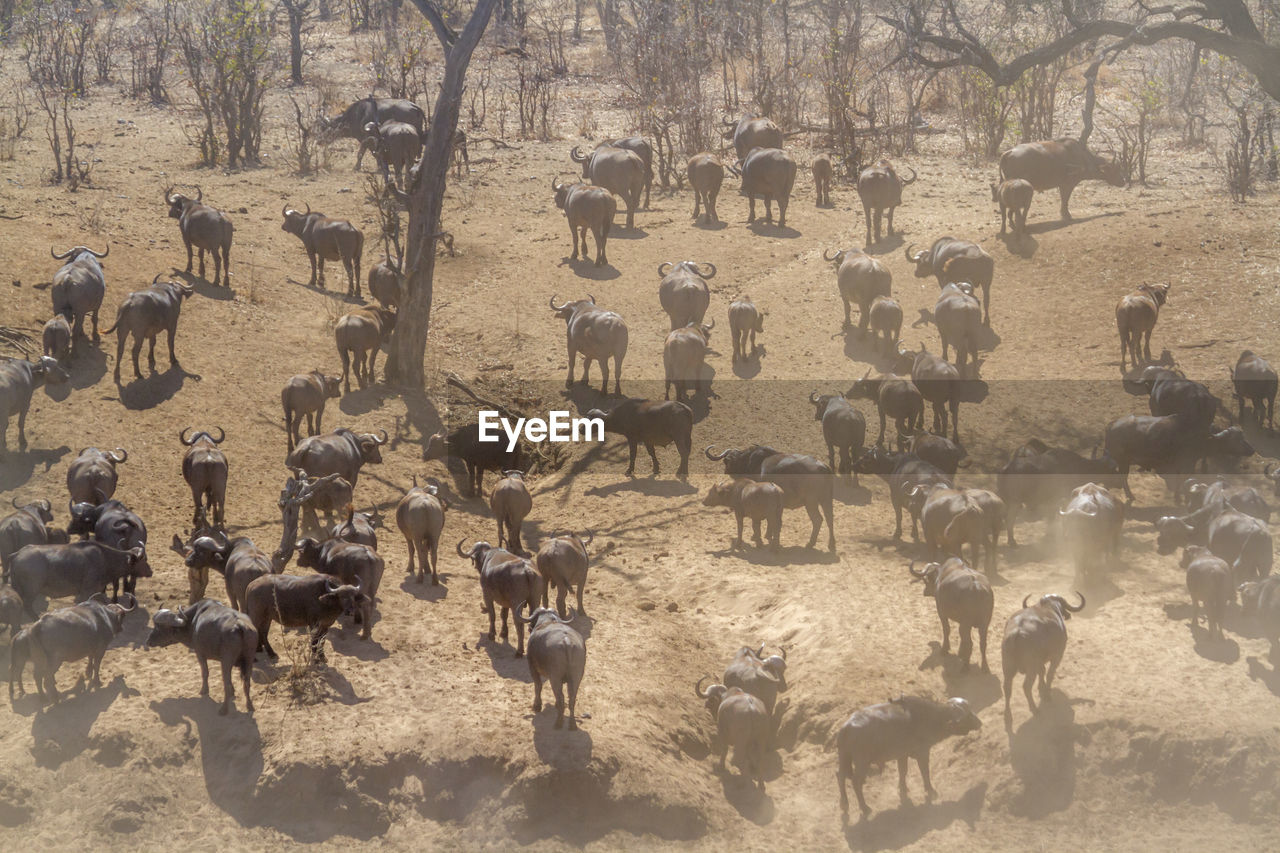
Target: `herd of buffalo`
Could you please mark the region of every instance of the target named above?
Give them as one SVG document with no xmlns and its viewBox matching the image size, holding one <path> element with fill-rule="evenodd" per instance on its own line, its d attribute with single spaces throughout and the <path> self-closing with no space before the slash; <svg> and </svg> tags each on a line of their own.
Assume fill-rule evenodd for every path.
<svg viewBox="0 0 1280 853">
<path fill-rule="evenodd" d="M 990 325 L 995 260 L 974 242 L 946 236 L 907 256 L 919 278 L 935 277 L 940 291 L 934 314 L 941 354 L 901 349 L 902 313 L 885 263 L 859 248 L 830 252 L 848 334 L 870 335 L 898 370 L 858 378 L 844 394 L 809 394 L 828 459 L 761 446 L 704 450 L 731 478 L 711 487 L 703 503 L 733 510 L 740 549 L 745 521 L 752 521 L 755 545 L 778 550 L 783 510 L 804 507 L 813 525 L 807 548 L 815 548 L 825 521 L 827 549 L 837 550 L 833 503 L 837 478 L 875 475 L 887 483 L 899 538 L 905 510 L 929 560 L 909 573 L 935 601 L 946 655 L 957 625 L 960 665 L 970 667 L 975 630 L 984 673 L 1000 535 L 1013 547 L 1019 514 L 1056 510 L 1081 585 L 1115 556 L 1131 495 L 1127 476 L 1133 466 L 1163 474 L 1186 512 L 1156 521 L 1160 554 L 1180 549 L 1196 625 L 1203 610 L 1212 636 L 1221 637 L 1224 611 L 1238 599 L 1271 641 L 1273 662 L 1280 663 L 1280 575 L 1273 576 L 1269 505 L 1257 490 L 1193 472 L 1255 454 L 1242 425 L 1270 428 L 1278 375 L 1261 356 L 1245 350 L 1231 371 L 1239 407 L 1236 425 L 1215 428 L 1222 401 L 1174 369 L 1151 364 L 1150 339 L 1170 285 L 1144 285 L 1116 305 L 1122 369 L 1148 395 L 1150 414 L 1122 416 L 1105 427 L 1101 451 L 1088 457 L 1032 439 L 1012 452 L 993 490 L 957 486 L 957 473 L 968 464 L 958 428 L 963 385 L 978 375 L 978 347 Z M 352 510 L 362 466 L 380 463 L 387 434 L 321 430 L 326 401 L 375 381 L 374 358 L 394 326 L 402 279 L 394 263 L 383 260 L 368 273 L 369 291 L 380 304 L 346 313 L 334 329 L 343 375 L 313 371 L 288 378 L 281 396 L 287 438 L 279 546 L 270 552 L 228 530 L 225 500 L 229 470 L 222 429 L 182 429 L 182 472 L 192 494 L 192 531 L 171 543 L 188 571 L 189 604 L 156 612 L 149 646 L 183 643 L 195 651 L 207 695 L 210 660 L 221 665 L 225 714 L 234 707 L 233 671 L 239 668 L 247 710 L 253 712 L 249 675 L 258 653 L 277 658 L 269 638 L 272 623 L 308 631 L 313 655 L 322 664 L 326 631 L 345 615 L 370 639 L 384 570 L 376 516 Z M 136 584 L 152 576 L 146 524 L 113 494 L 128 451 L 86 447 L 68 466 L 69 524 L 56 529 L 50 499 L 19 503 L 0 523 L 0 620 L 11 625 L 10 698 L 24 691 L 24 670 L 31 664 L 41 699 L 57 702 L 56 674 L 63 663 L 87 659 L 86 678 L 96 684 L 104 653 L 136 604 Z M 592 534 L 565 532 L 526 552 L 520 533 L 533 504 L 521 449 L 480 441 L 477 423 L 429 437 L 422 458 L 460 460 L 467 468 L 466 498 L 482 498 L 485 471 L 500 474 L 489 495 L 498 541 L 457 542 L 455 554 L 475 566 L 492 641 L 500 609 L 504 641 L 514 616 L 518 657 L 527 656 L 539 712 L 544 679 L 555 693 L 556 727 L 577 727 L 576 703 L 586 664 L 585 641 L 572 624 L 582 613 Z M 684 261 L 659 266 L 658 302 L 671 321 L 664 347 L 665 400 L 625 398 L 586 412 L 628 441 L 630 477 L 641 443 L 659 474 L 657 447 L 676 446 L 679 479 L 688 475 L 695 417 L 686 397 L 710 392 L 703 368 L 714 320 L 707 321 L 715 264 Z M 856 711 L 838 731 L 838 783 L 844 812 L 851 779 L 862 812 L 870 812 L 861 790 L 869 767 L 897 760 L 903 796 L 908 758 L 916 761 L 930 797 L 929 751 L 933 744 L 981 725 L 966 701 L 904 696 Z M 95 344 L 105 287 L 102 252 L 79 246 L 58 254 L 42 357 L 0 362 L 0 454 L 12 415 L 18 415 L 18 449 L 26 450 L 25 419 L 35 388 L 63 382 L 89 317 Z M 653 149 L 635 136 L 571 152 L 582 180 L 552 180 L 555 201 L 569 222 L 575 260 L 592 234 L 601 266 L 620 197 L 630 229 L 653 184 Z M 777 730 L 776 698 L 786 688 L 786 649 L 766 656 L 762 648 L 741 647 L 716 683 L 695 688 L 718 725 L 721 765 L 731 747 L 750 778 L 764 786 L 764 759 Z M 696 218 L 718 221 L 717 198 L 726 170 L 740 177 L 754 223 L 756 199 L 782 228 L 798 170 L 781 130 L 767 118 L 749 116 L 724 128 L 736 160 L 701 152 L 687 163 Z M 1075 185 L 1092 178 L 1122 185 L 1121 169 L 1072 139 L 1017 145 L 1002 156 L 992 198 L 1018 238 L 1034 193 L 1058 188 L 1063 218 Z M 1067 646 L 1066 621 L 1085 606 L 1085 597 L 1028 596 L 1007 619 L 1001 643 L 1006 722 L 1017 676 L 1032 712 L 1046 700 Z M 414 182 L 426 124 L 422 110 L 407 101 L 367 98 L 327 124 L 373 152 L 388 181 Z M 624 318 L 588 298 L 559 302 L 553 294 L 548 306 L 566 327 L 568 387 L 599 364 L 602 397 L 623 398 L 620 376 L 629 341 Z M 153 370 L 156 337 L 165 332 L 172 364 L 178 316 L 193 287 L 157 277 L 147 289 L 127 295 L 117 313 L 116 383 L 130 335 L 135 377 L 144 338 Z M 285 207 L 282 228 L 300 239 L 310 260 L 312 283 L 323 287 L 325 260 L 342 262 L 351 296 L 359 298 L 364 237 L 350 222 Z M 438 553 L 450 503 L 437 484 L 417 484 L 395 507 L 395 524 L 407 542 L 409 575 L 438 585 Z M 214 258 L 214 284 L 230 285 L 233 225 L 221 211 L 169 188 L 163 196 L 187 248 L 187 272 L 197 249 L 203 278 L 206 251 Z M 885 160 L 853 169 L 869 246 L 879 241 L 912 182 Z M 728 309 L 734 362 L 754 360 L 765 313 L 742 295 Z M 811 164 L 818 205 L 828 204 L 833 162 L 823 154 Z M 224 578 L 227 604 L 206 597 L 211 570 Z M 880 430 L 871 444 L 859 399 L 874 405 Z M 1280 495 L 1280 464 L 1265 468 Z M 57 597 L 79 603 L 41 613 Z M 885 442 L 888 420 L 895 425 L 897 445 Z M 296 554 L 300 574 L 283 573 Z"/>
</svg>

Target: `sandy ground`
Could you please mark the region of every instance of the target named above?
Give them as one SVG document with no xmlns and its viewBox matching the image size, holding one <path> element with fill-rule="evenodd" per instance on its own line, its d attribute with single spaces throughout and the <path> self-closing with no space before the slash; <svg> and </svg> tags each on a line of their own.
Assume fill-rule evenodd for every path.
<svg viewBox="0 0 1280 853">
<path fill-rule="evenodd" d="M 49 313 L 50 246 L 111 244 L 103 328 L 122 297 L 182 262 L 182 242 L 160 199 L 166 184 L 197 184 L 236 224 L 232 292 L 197 280 L 178 331 L 179 370 L 160 353 L 157 373 L 114 385 L 114 335 L 75 357 L 69 389 L 38 392 L 27 425 L 31 449 L 0 464 L 0 500 L 50 497 L 65 524 L 65 467 L 83 445 L 129 448 L 117 495 L 147 520 L 155 575 L 103 665 L 104 685 L 42 710 L 31 696 L 0 712 L 0 838 L 29 847 L 154 848 L 184 843 L 251 848 L 323 841 L 334 846 L 771 849 L 1277 849 L 1280 677 L 1263 641 L 1236 616 L 1222 645 L 1188 629 L 1190 609 L 1176 558 L 1155 555 L 1152 522 L 1172 503 L 1159 478 L 1139 473 L 1119 563 L 1085 590 L 1090 606 L 1075 619 L 1052 703 L 1034 719 L 1019 699 L 1006 733 L 997 674 L 964 673 L 939 651 L 936 614 L 904 570 L 924 547 L 892 538 L 892 509 L 879 479 L 837 485 L 837 555 L 806 551 L 807 517 L 787 513 L 781 554 L 731 549 L 732 518 L 700 504 L 720 467 L 697 455 L 688 484 L 670 479 L 677 457 L 665 450 L 661 478 L 624 479 L 625 443 L 574 448 L 560 470 L 535 477 L 527 543 L 563 527 L 589 527 L 597 534 L 586 599 L 587 669 L 580 732 L 554 731 L 552 711 L 531 715 L 531 678 L 511 644 L 486 640 L 477 579 L 451 543 L 495 535 L 486 502 L 463 499 L 444 464 L 420 460 L 425 436 L 473 411 L 442 379 L 449 372 L 532 409 L 587 408 L 601 401 L 593 390 L 564 391 L 563 325 L 546 310 L 547 297 L 594 297 L 626 318 L 632 338 L 622 380 L 627 394 L 659 394 L 666 319 L 657 302 L 657 264 L 687 258 L 713 262 L 714 399 L 696 401 L 695 445 L 758 442 L 823 455 L 821 432 L 805 399 L 811 389 L 841 390 L 878 362 L 864 340 L 840 334 L 842 307 L 823 249 L 861 244 L 862 223 L 851 186 L 837 186 L 832 209 L 816 209 L 807 173 L 798 181 L 786 228 L 750 227 L 732 179 L 720 199 L 721 228 L 693 225 L 689 193 L 656 194 L 632 232 L 616 229 L 607 270 L 568 262 L 569 234 L 547 191 L 574 140 L 495 151 L 451 189 L 444 216 L 461 254 L 439 261 L 426 393 L 376 386 L 342 397 L 325 423 L 393 433 L 383 464 L 364 469 L 356 502 L 392 514 L 412 475 L 438 477 L 451 497 L 439 589 L 405 579 L 406 547 L 394 528 L 380 532 L 387 568 L 371 643 L 336 628 L 320 703 L 297 702 L 283 677 L 298 649 L 254 671 L 256 715 L 219 716 L 186 649 L 142 650 L 151 612 L 186 601 L 186 574 L 165 543 L 190 525 L 190 495 L 179 474 L 180 428 L 221 425 L 232 467 L 226 513 L 232 529 L 271 549 L 281 536 L 276 499 L 285 474 L 279 387 L 294 372 L 338 366 L 330 326 L 349 305 L 308 286 L 302 246 L 279 228 L 281 204 L 301 204 L 372 227 L 361 176 L 349 173 L 354 142 L 335 147 L 332 171 L 312 180 L 292 177 L 276 149 L 263 168 L 230 174 L 193 168 L 175 110 L 142 106 L 103 86 L 80 112 L 101 141 L 95 186 L 73 193 L 41 183 L 47 153 L 37 131 L 4 166 L 0 208 L 24 218 L 0 223 L 0 322 L 36 334 Z M 1070 226 L 1056 222 L 1057 198 L 1036 198 L 1030 243 L 1009 251 L 986 193 L 993 167 L 966 165 L 948 133 L 926 138 L 892 238 L 879 247 L 906 313 L 905 345 L 938 347 L 936 328 L 917 320 L 934 304 L 936 284 L 914 278 L 900 247 L 948 233 L 976 240 L 997 258 L 992 334 L 982 354 L 988 399 L 962 410 L 962 437 L 975 461 L 960 482 L 989 487 L 1010 450 L 1032 436 L 1088 453 L 1109 419 L 1146 408 L 1120 388 L 1113 310 L 1119 296 L 1145 280 L 1173 284 L 1152 345 L 1229 400 L 1225 368 L 1246 347 L 1275 357 L 1280 252 L 1275 195 L 1230 206 L 1207 154 L 1157 151 L 1155 189 L 1081 186 Z M 867 782 L 872 818 L 842 827 L 834 781 L 833 733 L 852 710 L 900 692 L 968 697 L 984 728 L 933 751 L 938 802 L 926 806 L 914 766 L 908 779 L 914 804 L 899 805 L 891 767 Z M 790 687 L 764 796 L 715 767 L 714 724 L 690 688 L 699 675 L 718 673 L 740 644 L 787 647 Z M 1000 627 L 1026 594 L 1069 590 L 1073 574 L 1054 531 L 1038 520 L 1020 527 L 1021 548 L 1001 550 L 990 658 L 998 673 Z M 726 307 L 741 292 L 768 311 L 758 364 L 730 366 Z M 1251 432 L 1260 453 L 1241 469 L 1256 482 L 1277 441 Z M 316 60 L 338 67 L 349 42 L 335 38 Z M 72 689 L 77 665 L 69 665 L 59 684 Z"/>
</svg>

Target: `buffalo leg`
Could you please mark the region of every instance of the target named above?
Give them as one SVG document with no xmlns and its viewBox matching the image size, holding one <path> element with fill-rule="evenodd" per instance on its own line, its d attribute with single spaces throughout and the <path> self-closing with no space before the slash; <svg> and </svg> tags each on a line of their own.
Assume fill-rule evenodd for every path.
<svg viewBox="0 0 1280 853">
<path fill-rule="evenodd" d="M 578 729 L 576 718 L 576 699 L 578 691 L 579 683 L 571 675 L 567 683 L 568 701 L 569 721 L 568 728 L 572 731 Z"/>
<path fill-rule="evenodd" d="M 156 369 L 155 350 L 157 335 L 153 334 L 148 337 L 149 348 L 148 349 L 148 361 L 150 371 L 154 374 Z"/>
<path fill-rule="evenodd" d="M 573 384 L 576 365 L 577 352 L 571 342 L 568 347 L 568 374 L 565 385 L 566 388 L 571 388 Z"/>
<path fill-rule="evenodd" d="M 748 224 L 754 223 L 756 218 L 755 213 L 755 197 L 749 197 L 749 215 Z"/>
<path fill-rule="evenodd" d="M 1149 364 L 1152 360 L 1150 345 L 1150 341 L 1153 329 L 1149 328 L 1143 333 L 1143 343 L 1144 363 Z"/>
<path fill-rule="evenodd" d="M 563 728 L 564 722 L 565 703 L 562 684 L 558 678 L 552 678 L 550 681 L 551 687 L 555 700 L 555 704 L 557 715 L 554 725 L 555 730 Z"/>
<path fill-rule="evenodd" d="M 209 676 L 209 668 L 207 660 L 201 655 L 197 655 L 198 662 L 201 670 L 202 686 L 199 695 L 204 696 L 209 696 L 209 686 L 208 682 Z"/>
<path fill-rule="evenodd" d="M 756 547 L 763 547 L 763 542 L 761 536 L 761 526 L 763 519 L 761 518 L 752 518 L 753 534 L 753 540 Z"/>
<path fill-rule="evenodd" d="M 307 413 L 306 417 L 308 425 L 308 435 L 317 435 L 320 429 L 320 417 L 322 413 L 317 413 L 314 417 L 314 424 L 312 413 Z M 297 434 L 300 430 L 301 424 L 301 417 L 299 416 L 294 428 L 295 442 L 298 438 Z"/>
<path fill-rule="evenodd" d="M 345 386 L 345 391 L 348 393 L 352 392 L 349 379 L 349 375 L 351 367 L 350 351 L 341 348 L 340 353 L 343 369 L 341 378 Z"/>
<path fill-rule="evenodd" d="M 409 559 L 407 570 L 408 574 L 412 577 L 416 577 L 415 568 L 415 553 L 417 546 L 413 538 L 406 535 L 406 540 Z M 423 579 L 425 579 L 425 565 L 424 570 Z"/>
<path fill-rule="evenodd" d="M 608 361 L 607 357 L 603 357 L 598 360 L 599 366 L 602 377 L 602 383 L 601 392 L 602 396 L 608 396 L 608 379 L 609 375 L 608 368 Z"/>
<path fill-rule="evenodd" d="M 645 441 L 645 447 L 652 461 L 652 476 L 657 477 L 659 473 L 660 469 L 659 463 L 654 445 L 651 442 Z M 633 452 L 633 459 L 634 457 L 634 450 Z M 632 464 L 634 465 L 634 460 Z"/>
<path fill-rule="evenodd" d="M 742 534 L 744 525 L 744 514 L 740 511 L 735 511 L 737 529 L 737 533 L 735 541 L 735 546 L 739 547 L 743 546 Z"/>
<path fill-rule="evenodd" d="M 1026 697 L 1029 706 L 1032 712 L 1036 713 L 1038 709 L 1032 695 L 1032 688 L 1038 676 L 1043 678 L 1043 665 L 1037 670 L 1033 670 L 1027 673 L 1024 679 L 1023 691 Z"/>
<path fill-rule="evenodd" d="M 578 260 L 579 227 L 570 224 L 571 233 L 573 244 L 571 260 Z M 585 235 L 583 241 L 585 245 Z"/>
<path fill-rule="evenodd" d="M 692 216 L 696 221 L 698 217 L 701 200 L 701 192 L 695 189 L 695 204 Z"/>
<path fill-rule="evenodd" d="M 959 650 L 959 654 L 963 662 L 963 668 L 966 672 L 970 667 L 973 646 L 972 639 L 972 626 L 958 626 L 961 638 Z"/>
<path fill-rule="evenodd" d="M 193 263 L 193 247 L 189 240 L 186 244 L 186 249 L 188 258 L 185 270 L 188 274 L 192 271 Z"/>
<path fill-rule="evenodd" d="M 531 659 L 529 665 L 530 672 L 534 682 L 534 701 L 532 707 L 532 712 L 537 713 L 542 710 L 542 701 L 541 697 L 542 689 L 542 677 Z"/>
<path fill-rule="evenodd" d="M 807 548 L 811 549 L 815 548 L 822 524 L 822 514 L 818 507 L 808 503 L 806 510 L 810 518 L 812 525 L 811 537 L 807 546 Z M 832 538 L 831 549 L 834 550 L 834 542 Z"/>
<path fill-rule="evenodd" d="M 870 208 L 864 204 L 864 216 L 866 227 L 866 245 L 872 245 L 872 217 Z"/>
<path fill-rule="evenodd" d="M 874 236 L 877 243 L 880 241 L 882 232 L 882 209 L 876 208 L 873 215 L 874 217 Z"/>
<path fill-rule="evenodd" d="M 979 625 L 977 629 L 979 636 L 982 672 L 986 673 L 990 672 L 987 657 L 987 644 L 988 626 L 984 625 Z"/>
<path fill-rule="evenodd" d="M 628 438 L 629 452 L 629 462 L 628 467 L 625 472 L 625 476 L 633 477 L 638 446 L 638 440 L 633 438 Z"/>
<path fill-rule="evenodd" d="M 139 336 L 135 336 L 133 346 L 131 351 L 132 357 L 132 361 L 136 378 L 141 379 L 139 363 L 139 359 L 144 340 Z"/>
<path fill-rule="evenodd" d="M 200 278 L 204 279 L 206 274 L 205 255 L 205 249 L 201 247 L 198 251 L 199 261 L 199 274 Z M 189 266 L 187 271 L 190 271 Z"/>
<path fill-rule="evenodd" d="M 366 375 L 369 384 L 376 384 L 376 370 L 375 366 L 376 358 L 379 352 L 379 347 L 375 346 L 369 354 L 368 365 Z"/>
<path fill-rule="evenodd" d="M 515 657 L 519 658 L 524 656 L 524 623 L 516 621 L 516 628 L 518 640 L 518 647 Z M 506 636 L 506 611 L 504 608 L 504 640 Z"/>
<path fill-rule="evenodd" d="M 1068 206 L 1070 197 L 1075 187 L 1075 184 L 1069 183 L 1065 183 L 1060 187 L 1061 215 L 1061 219 L 1066 222 L 1070 222 L 1072 218 L 1069 212 Z"/>
<path fill-rule="evenodd" d="M 491 642 L 495 639 L 496 631 L 495 618 L 496 614 L 494 605 L 491 598 L 485 596 L 484 606 L 489 617 L 489 625 L 488 638 Z"/>
<path fill-rule="evenodd" d="M 939 616 L 942 627 L 943 640 L 942 647 L 942 651 L 945 655 L 950 652 L 950 623 L 948 618 L 941 616 Z"/>
<path fill-rule="evenodd" d="M 501 635 L 502 639 L 505 641 L 509 639 L 509 624 L 508 620 L 509 616 L 510 608 L 504 605 L 501 609 L 502 630 Z"/>
<path fill-rule="evenodd" d="M 893 218 L 895 207 L 890 207 L 887 211 L 887 235 L 892 236 L 894 232 L 893 227 Z"/>
<path fill-rule="evenodd" d="M 906 779 L 908 767 L 908 758 L 904 756 L 897 759 L 899 778 L 899 790 L 901 802 L 909 802 L 909 792 Z"/>
<path fill-rule="evenodd" d="M 915 758 L 921 775 L 927 800 L 931 802 L 937 795 L 936 791 L 933 787 L 931 783 L 929 759 L 929 753 L 927 749 L 923 749 Z"/>
<path fill-rule="evenodd" d="M 176 323 L 167 330 L 167 341 L 171 367 L 178 367 L 179 365 L 175 352 Z"/>
</svg>

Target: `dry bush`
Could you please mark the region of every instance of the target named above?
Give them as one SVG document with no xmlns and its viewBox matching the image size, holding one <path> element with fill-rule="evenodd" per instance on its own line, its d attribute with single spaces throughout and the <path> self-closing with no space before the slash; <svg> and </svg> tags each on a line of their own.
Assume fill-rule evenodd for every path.
<svg viewBox="0 0 1280 853">
<path fill-rule="evenodd" d="M 25 89 L 14 82 L 0 97 L 0 161 L 9 161 L 15 159 L 18 142 L 24 138 L 30 124 L 31 112 Z"/>
<path fill-rule="evenodd" d="M 95 82 L 100 84 L 109 82 L 117 54 L 120 49 L 121 35 L 118 29 L 118 16 L 115 9 L 104 12 L 106 22 L 100 22 L 91 45 L 92 56 L 95 73 Z"/>
<path fill-rule="evenodd" d="M 403 269 L 403 228 L 402 205 L 395 194 L 393 186 L 376 175 L 369 175 L 366 180 L 366 201 L 373 205 L 378 219 L 378 236 L 382 243 L 384 255 L 395 263 L 397 269 Z"/>
<path fill-rule="evenodd" d="M 959 129 L 964 150 L 969 153 L 993 159 L 1000 151 L 1010 127 L 1009 117 L 1014 105 L 1012 96 L 1006 88 L 996 87 L 986 75 L 974 69 L 960 68 L 953 75 L 959 119 Z"/>
<path fill-rule="evenodd" d="M 61 90 L 45 85 L 35 85 L 36 100 L 47 119 L 46 135 L 54 162 L 54 168 L 50 176 L 53 183 L 65 182 L 73 192 L 83 185 L 92 184 L 93 156 L 83 160 L 77 156 L 77 145 L 79 141 L 72 106 L 77 100 L 69 90 Z"/>
<path fill-rule="evenodd" d="M 32 82 L 47 89 L 64 91 L 74 96 L 83 96 L 87 90 L 85 79 L 90 47 L 98 21 L 98 13 L 67 0 L 35 4 L 23 22 L 22 53 Z"/>
<path fill-rule="evenodd" d="M 1063 75 L 1069 66 L 1068 60 L 1063 58 L 1054 62 L 1029 68 L 1010 88 L 1018 124 L 1019 142 L 1028 142 L 1056 138 L 1056 111 L 1057 95 Z"/>
<path fill-rule="evenodd" d="M 310 175 L 327 166 L 327 147 L 321 143 L 323 124 L 326 115 L 323 96 L 318 93 L 302 93 L 301 97 L 295 94 L 289 96 L 294 112 L 294 122 L 287 126 L 285 146 L 296 174 L 302 176 Z"/>
<path fill-rule="evenodd" d="M 551 112 L 558 99 L 559 83 L 549 65 L 542 56 L 531 58 L 519 58 L 516 63 L 515 97 L 520 123 L 521 138 L 548 141 L 553 137 L 551 126 Z"/>
<path fill-rule="evenodd" d="M 436 40 L 420 16 L 407 26 L 394 26 L 389 20 L 375 33 L 371 46 L 371 64 L 374 74 L 373 89 L 390 97 L 403 98 L 415 101 L 428 97 L 433 87 L 432 61 L 429 53 Z"/>
<path fill-rule="evenodd" d="M 172 50 L 174 32 L 177 22 L 178 0 L 162 0 L 157 5 L 144 8 L 139 14 L 138 19 L 123 38 L 130 60 L 130 91 L 134 98 L 145 97 L 157 104 L 168 102 L 168 95 L 164 82 L 164 77 Z"/>
<path fill-rule="evenodd" d="M 191 3 L 182 25 L 175 30 L 188 81 L 203 120 L 202 124 L 189 134 L 200 151 L 203 165 L 217 165 L 224 157 L 230 167 L 259 161 L 266 93 L 274 73 L 275 55 L 271 49 L 273 25 L 270 10 L 263 0 L 203 0 Z"/>
<path fill-rule="evenodd" d="M 484 127 L 487 119 L 489 102 L 488 100 L 493 68 L 493 55 L 489 54 L 482 63 L 473 63 L 469 73 L 467 91 L 467 119 L 469 128 L 474 131 Z"/>
</svg>

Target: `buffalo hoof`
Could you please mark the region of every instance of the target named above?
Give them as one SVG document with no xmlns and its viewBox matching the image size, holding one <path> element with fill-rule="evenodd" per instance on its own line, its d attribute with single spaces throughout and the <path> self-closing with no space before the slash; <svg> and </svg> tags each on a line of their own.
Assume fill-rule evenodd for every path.
<svg viewBox="0 0 1280 853">
<path fill-rule="evenodd" d="M 524 657 L 524 655 L 523 651 L 517 651 L 514 656 L 517 660 Z"/>
<path fill-rule="evenodd" d="M 532 707 L 532 712 L 537 713 L 542 710 L 542 702 L 539 700 L 535 701 Z"/>
</svg>

